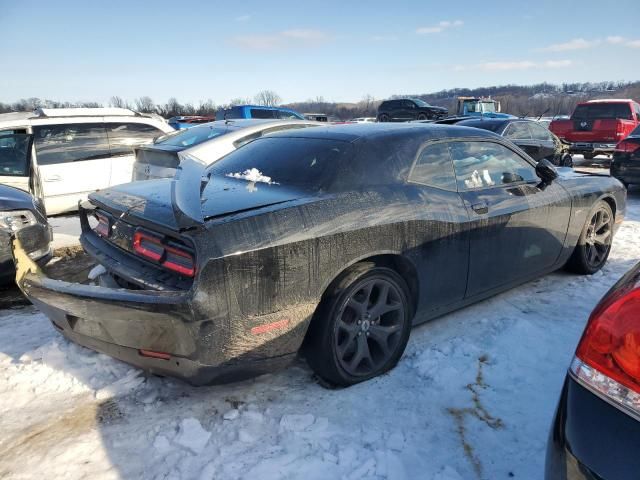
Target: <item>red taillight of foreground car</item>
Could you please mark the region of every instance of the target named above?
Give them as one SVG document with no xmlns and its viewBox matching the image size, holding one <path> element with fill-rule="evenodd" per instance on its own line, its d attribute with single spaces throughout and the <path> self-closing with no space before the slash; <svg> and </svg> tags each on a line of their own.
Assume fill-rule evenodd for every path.
<svg viewBox="0 0 640 480">
<path fill-rule="evenodd" d="M 615 151 L 619 152 L 628 153 L 632 153 L 639 149 L 640 149 L 640 142 L 637 142 L 629 140 L 624 140 L 616 144 Z"/>
<path fill-rule="evenodd" d="M 192 277 L 195 275 L 195 264 L 193 254 L 189 251 L 174 244 L 169 244 L 165 238 L 139 230 L 134 233 L 133 240 L 133 249 L 135 253 L 181 275 Z"/>
<path fill-rule="evenodd" d="M 571 368 L 574 374 L 589 386 L 614 401 L 640 414 L 640 287 L 625 291 L 614 292 L 600 304 L 592 314 L 576 352 L 576 357 Z"/>
</svg>

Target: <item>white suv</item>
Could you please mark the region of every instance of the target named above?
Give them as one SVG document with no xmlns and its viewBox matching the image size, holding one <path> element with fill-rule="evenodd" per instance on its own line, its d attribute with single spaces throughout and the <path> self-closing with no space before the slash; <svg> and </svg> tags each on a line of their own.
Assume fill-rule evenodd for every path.
<svg viewBox="0 0 640 480">
<path fill-rule="evenodd" d="M 0 184 L 6 184 L 28 191 L 37 191 L 41 188 L 48 215 L 74 211 L 79 201 L 95 190 L 131 181 L 134 158 L 133 148 L 175 130 L 159 117 L 140 114 L 127 109 L 115 108 L 65 108 L 61 109 L 38 109 L 33 112 L 21 112 L 0 114 Z"/>
</svg>

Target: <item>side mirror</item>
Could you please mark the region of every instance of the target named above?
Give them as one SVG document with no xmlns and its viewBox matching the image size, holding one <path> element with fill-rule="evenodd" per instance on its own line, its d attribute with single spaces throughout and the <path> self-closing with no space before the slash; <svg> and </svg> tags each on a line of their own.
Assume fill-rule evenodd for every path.
<svg viewBox="0 0 640 480">
<path fill-rule="evenodd" d="M 552 183 L 556 179 L 559 177 L 554 165 L 550 161 L 546 159 L 542 159 L 537 163 L 535 170 L 537 175 L 541 180 L 543 185 L 546 186 Z"/>
</svg>

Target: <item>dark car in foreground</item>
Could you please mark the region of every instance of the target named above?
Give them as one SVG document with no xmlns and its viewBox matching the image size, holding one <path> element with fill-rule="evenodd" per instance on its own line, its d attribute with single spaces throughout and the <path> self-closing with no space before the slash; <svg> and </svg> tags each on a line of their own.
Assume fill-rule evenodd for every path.
<svg viewBox="0 0 640 480">
<path fill-rule="evenodd" d="M 612 238 L 625 213 L 626 190 L 616 179 L 555 168 L 544 160 L 537 164 L 508 140 L 482 129 L 416 124 L 354 124 L 287 131 L 260 138 L 232 152 L 203 171 L 208 159 L 185 158 L 175 179 L 130 183 L 92 194 L 80 210 L 82 247 L 107 270 L 96 287 L 49 279 L 28 261 L 17 244 L 18 283 L 29 299 L 48 316 L 59 331 L 72 340 L 158 374 L 178 376 L 196 384 L 230 380 L 269 371 L 290 361 L 300 350 L 319 377 L 332 384 L 345 386 L 371 378 L 393 368 L 403 353 L 412 326 L 566 266 L 583 275 L 597 272 L 607 260 Z"/>
<path fill-rule="evenodd" d="M 555 165 L 568 167 L 573 165 L 572 157 L 568 150 L 568 145 L 564 143 L 550 131 L 535 121 L 518 118 L 510 119 L 471 119 L 458 121 L 455 125 L 486 129 L 505 137 L 517 145 L 536 161 L 545 158 Z"/>
<path fill-rule="evenodd" d="M 640 126 L 638 126 L 626 139 L 617 144 L 613 154 L 610 166 L 610 174 L 622 182 L 626 186 L 633 184 L 640 184 Z"/>
<path fill-rule="evenodd" d="M 415 120 L 426 120 L 442 118 L 446 116 L 448 112 L 446 108 L 431 105 L 419 99 L 410 98 L 387 100 L 382 102 L 378 108 L 377 118 L 379 122 L 403 122 Z"/>
<path fill-rule="evenodd" d="M 546 480 L 637 480 L 640 476 L 640 264 L 638 264 L 617 282 L 594 309 L 578 346 L 564 385 L 549 439 L 546 462 Z"/>
<path fill-rule="evenodd" d="M 49 259 L 51 253 L 50 244 L 52 237 L 51 230 L 48 224 L 43 203 L 25 191 L 5 185 L 0 185 L 0 285 L 5 285 L 13 282 L 15 275 L 14 261 L 12 255 L 11 242 L 12 236 L 19 236 L 25 251 L 29 258 L 40 263 Z"/>
</svg>

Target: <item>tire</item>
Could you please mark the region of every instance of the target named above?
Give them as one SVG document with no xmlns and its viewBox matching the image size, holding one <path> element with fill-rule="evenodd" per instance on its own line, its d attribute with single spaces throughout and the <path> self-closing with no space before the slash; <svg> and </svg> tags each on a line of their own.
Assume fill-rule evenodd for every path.
<svg viewBox="0 0 640 480">
<path fill-rule="evenodd" d="M 419 115 L 418 113 L 417 120 L 427 120 L 428 118 L 426 114 L 422 113 L 420 113 Z"/>
<path fill-rule="evenodd" d="M 583 156 L 585 160 L 593 160 L 595 156 L 593 153 L 583 153 Z"/>
<path fill-rule="evenodd" d="M 381 122 L 389 122 L 389 116 L 386 114 L 381 114 L 380 116 L 379 114 L 378 121 Z"/>
<path fill-rule="evenodd" d="M 593 274 L 600 270 L 606 262 L 610 252 L 613 235 L 614 217 L 611 208 L 607 202 L 601 200 L 597 202 L 591 210 L 588 216 L 574 251 L 567 264 L 567 269 L 575 273 L 587 275 Z"/>
<path fill-rule="evenodd" d="M 571 155 L 570 154 L 566 154 L 562 157 L 561 162 L 561 166 L 568 167 L 573 167 L 573 160 Z"/>
<path fill-rule="evenodd" d="M 410 334 L 412 315 L 408 286 L 405 281 L 395 270 L 368 262 L 363 262 L 350 267 L 334 281 L 321 302 L 315 314 L 305 341 L 304 352 L 308 363 L 318 377 L 331 386 L 346 387 L 375 377 L 393 368 L 402 356 Z M 381 304 L 377 302 L 385 293 L 386 297 Z M 381 309 L 384 313 L 376 315 Z"/>
</svg>

